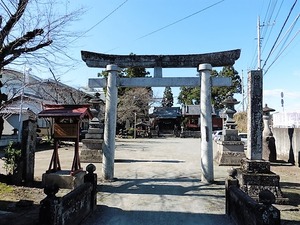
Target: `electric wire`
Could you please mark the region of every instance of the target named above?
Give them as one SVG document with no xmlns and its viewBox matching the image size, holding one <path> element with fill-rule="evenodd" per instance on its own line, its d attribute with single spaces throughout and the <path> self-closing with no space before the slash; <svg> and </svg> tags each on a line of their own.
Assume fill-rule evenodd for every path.
<svg viewBox="0 0 300 225">
<path fill-rule="evenodd" d="M 277 1 L 278 0 L 276 0 L 274 5 L 273 3 L 271 6 L 270 12 L 268 14 L 267 12 L 265 17 L 268 17 L 264 19 L 263 22 L 262 29 L 263 27 L 262 32 L 262 37 L 265 37 L 267 32 L 268 32 L 269 25 L 274 13 L 276 7 Z"/>
<path fill-rule="evenodd" d="M 132 41 L 137 41 L 144 38 L 149 36 L 160 31 L 165 29 L 176 24 L 193 16 L 210 8 L 219 4 L 226 0 L 222 0 L 220 1 L 215 3 L 204 8 L 193 13 L 178 20 L 160 28 L 146 34 L 137 38 L 138 39 L 136 39 Z M 121 47 L 115 47 L 103 52 L 106 53 L 107 53 L 117 49 Z"/>
<path fill-rule="evenodd" d="M 257 45 L 255 45 L 253 52 L 252 60 L 250 62 L 250 69 L 255 68 L 256 62 L 257 64 L 258 52 Z M 264 25 L 265 22 L 264 21 L 266 21 L 269 13 L 268 12 L 270 11 L 271 3 L 272 0 L 269 0 L 268 5 L 266 10 L 263 22 Z M 259 29 L 263 28 L 263 24 L 262 26 L 259 20 L 259 23 L 257 29 Z M 256 40 L 260 42 L 258 43 L 261 44 L 260 40 Z M 261 8 L 265 8 L 263 7 L 265 6 L 261 7 Z M 263 49 L 260 50 L 263 51 Z M 263 3 L 265 3 L 264 1 Z"/>
<path fill-rule="evenodd" d="M 263 70 L 270 57 L 273 52 L 273 50 L 275 47 L 277 43 L 277 42 L 279 39 L 288 20 L 297 2 L 297 0 L 295 0 L 294 4 L 292 6 L 286 19 L 278 35 L 266 59 L 263 66 L 262 67 Z"/>
<path fill-rule="evenodd" d="M 298 15 L 290 27 L 286 32 L 283 37 L 280 41 L 276 47 L 275 49 L 274 47 L 274 53 L 275 51 L 278 47 L 279 47 L 282 42 L 284 43 L 282 44 L 278 54 L 281 52 L 290 36 L 292 32 L 295 27 L 296 23 L 297 23 L 300 16 L 300 14 L 298 14 Z"/>
<path fill-rule="evenodd" d="M 219 4 L 224 1 L 226 0 L 222 0 L 220 1 L 215 3 L 204 8 L 193 13 L 178 20 L 160 28 L 153 31 L 138 38 L 135 40 L 139 40 L 146 37 L 158 32 L 167 28 L 174 25 L 187 19 L 208 9 L 213 7 Z"/>
<path fill-rule="evenodd" d="M 268 22 L 268 26 L 270 26 L 271 27 L 269 33 L 268 31 L 268 35 L 266 39 L 265 38 L 265 43 L 268 43 L 273 30 L 274 26 L 273 26 L 275 23 L 282 8 L 282 7 L 284 0 L 282 0 L 278 10 L 274 19 L 273 20 L 274 22 L 272 24 L 270 23 L 271 19 L 271 17 Z M 263 53 L 264 51 L 266 46 L 265 44 L 262 50 Z"/>
<path fill-rule="evenodd" d="M 94 29 L 97 26 L 104 21 L 119 9 L 127 2 L 130 0 L 126 0 L 123 2 L 112 11 L 106 16 L 99 21 L 94 25 L 88 29 L 79 36 L 74 39 L 71 41 L 69 42 L 71 43 L 75 42 L 77 40 L 82 37 L 90 31 Z"/>
<path fill-rule="evenodd" d="M 300 30 L 297 31 L 297 32 L 293 37 L 286 47 L 280 52 L 270 65 L 265 71 L 264 75 L 267 74 L 267 73 L 272 65 L 275 63 L 282 54 L 287 48 L 294 40 L 296 37 L 300 32 Z"/>
</svg>

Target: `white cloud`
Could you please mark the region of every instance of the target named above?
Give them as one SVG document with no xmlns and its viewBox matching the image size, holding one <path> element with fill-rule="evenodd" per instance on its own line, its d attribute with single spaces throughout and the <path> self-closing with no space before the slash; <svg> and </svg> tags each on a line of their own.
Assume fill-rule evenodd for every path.
<svg viewBox="0 0 300 225">
<path fill-rule="evenodd" d="M 263 90 L 263 96 L 266 97 L 281 97 L 281 92 L 283 92 L 283 89 L 274 89 L 270 90 Z"/>
<path fill-rule="evenodd" d="M 264 104 L 267 103 L 269 107 L 273 108 L 277 111 L 294 112 L 300 112 L 300 100 L 299 102 L 300 96 L 300 91 L 295 91 L 280 89 L 273 89 L 271 90 L 264 90 L 263 93 L 263 98 Z M 284 95 L 283 97 L 283 101 L 282 103 L 281 93 L 282 91 Z"/>
<path fill-rule="evenodd" d="M 281 98 L 281 94 L 283 91 L 283 98 L 286 99 L 284 98 L 299 99 L 300 97 L 300 91 L 290 91 L 282 89 L 273 89 L 271 90 L 264 90 L 263 92 L 263 96 L 266 97 L 272 97 Z"/>
</svg>

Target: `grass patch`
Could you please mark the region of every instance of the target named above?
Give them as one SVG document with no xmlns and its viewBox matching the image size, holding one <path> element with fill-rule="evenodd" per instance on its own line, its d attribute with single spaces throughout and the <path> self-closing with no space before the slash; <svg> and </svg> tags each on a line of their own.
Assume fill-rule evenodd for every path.
<svg viewBox="0 0 300 225">
<path fill-rule="evenodd" d="M 5 194 L 13 192 L 14 188 L 13 187 L 6 184 L 0 182 L 0 195 L 5 195 Z"/>
</svg>

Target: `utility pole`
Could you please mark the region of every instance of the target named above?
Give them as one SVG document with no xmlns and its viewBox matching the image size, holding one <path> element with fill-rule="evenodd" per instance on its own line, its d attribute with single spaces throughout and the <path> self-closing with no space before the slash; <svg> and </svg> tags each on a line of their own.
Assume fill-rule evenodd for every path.
<svg viewBox="0 0 300 225">
<path fill-rule="evenodd" d="M 260 24 L 260 18 L 258 15 L 257 26 L 257 41 L 258 41 L 257 43 L 258 47 L 257 45 L 258 55 L 257 59 L 258 61 L 258 70 L 261 70 L 261 44 L 260 29 L 261 25 Z"/>
</svg>

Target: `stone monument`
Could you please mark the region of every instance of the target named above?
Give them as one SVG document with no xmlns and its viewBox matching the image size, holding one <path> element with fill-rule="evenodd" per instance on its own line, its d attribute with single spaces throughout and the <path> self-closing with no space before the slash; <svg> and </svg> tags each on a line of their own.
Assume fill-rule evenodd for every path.
<svg viewBox="0 0 300 225">
<path fill-rule="evenodd" d="M 256 71 L 250 71 L 248 75 L 248 96 L 249 102 L 247 114 L 248 123 L 247 124 L 248 137 L 247 150 L 247 157 L 242 160 L 240 169 L 238 169 L 238 179 L 240 184 L 240 188 L 245 192 L 251 197 L 255 199 L 258 199 L 260 191 L 265 190 L 269 190 L 275 195 L 277 203 L 284 202 L 288 201 L 283 196 L 280 186 L 280 177 L 274 173 L 270 171 L 270 162 L 266 160 L 262 159 L 262 148 L 263 150 L 262 142 L 263 126 L 262 121 L 263 117 L 262 98 L 262 73 L 261 69 Z"/>
<path fill-rule="evenodd" d="M 104 103 L 103 102 L 100 98 L 100 94 L 96 93 L 94 98 L 90 100 L 91 105 L 92 103 L 91 111 L 94 117 L 93 118 L 90 122 L 89 125 L 88 133 L 85 135 L 85 139 L 82 139 L 82 146 L 81 153 L 80 157 L 82 162 L 87 162 L 91 163 L 102 162 L 102 147 L 103 141 L 104 125 L 102 120 L 101 119 L 101 103 Z"/>
<path fill-rule="evenodd" d="M 236 112 L 234 105 L 240 103 L 230 94 L 224 101 L 223 103 L 225 106 L 224 114 L 226 115 L 226 119 L 223 130 L 223 135 L 220 140 L 218 140 L 214 143 L 217 148 L 215 159 L 220 165 L 240 165 L 242 159 L 245 158 L 244 148 L 244 144 L 238 135 L 238 131 L 236 128 L 237 124 L 233 118 L 233 116 Z"/>
</svg>

